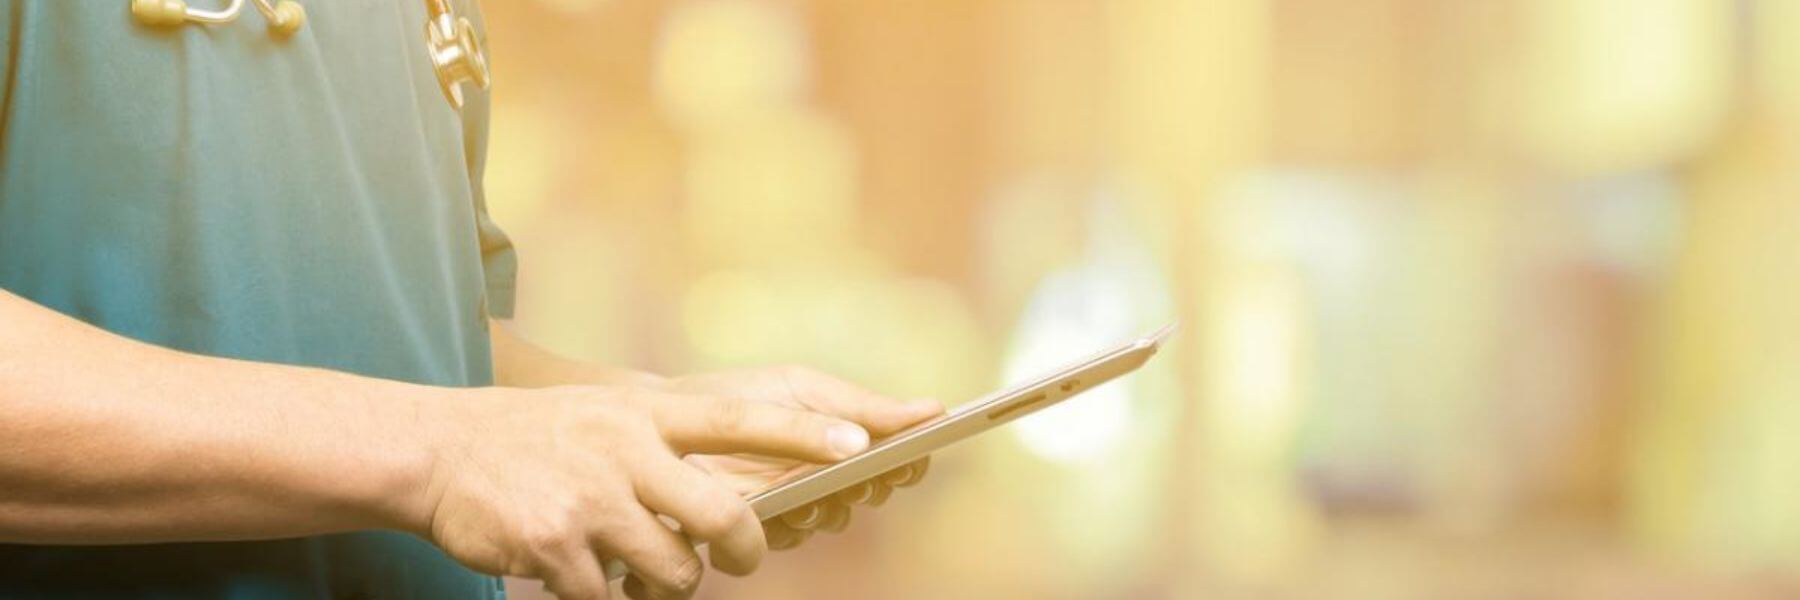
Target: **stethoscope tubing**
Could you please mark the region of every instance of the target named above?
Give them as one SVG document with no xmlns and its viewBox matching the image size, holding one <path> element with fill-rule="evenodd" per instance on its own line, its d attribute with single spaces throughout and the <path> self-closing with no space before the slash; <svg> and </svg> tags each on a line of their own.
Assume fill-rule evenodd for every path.
<svg viewBox="0 0 1800 600">
<path fill-rule="evenodd" d="M 245 0 L 231 0 L 230 4 L 223 8 L 215 10 L 207 10 L 189 7 L 186 13 L 189 20 L 199 23 L 212 24 L 224 24 L 234 22 L 241 14 Z M 254 0 L 253 5 L 267 18 L 274 19 L 276 15 L 276 9 L 270 0 Z"/>
<path fill-rule="evenodd" d="M 211 11 L 189 7 L 186 12 L 188 19 L 196 22 L 210 24 L 224 24 L 233 22 L 239 17 L 245 0 L 233 0 L 226 8 Z"/>
<path fill-rule="evenodd" d="M 453 108 L 460 111 L 464 103 L 462 84 L 469 83 L 480 89 L 488 89 L 489 77 L 485 54 L 475 28 L 467 18 L 456 16 L 448 0 L 424 0 L 427 10 L 426 36 L 428 54 L 443 92 Z M 130 0 L 130 10 L 140 22 L 150 26 L 179 26 L 191 23 L 215 25 L 232 23 L 241 17 L 246 0 L 232 0 L 222 9 L 209 10 L 193 8 L 186 0 Z M 280 39 L 291 36 L 303 27 L 306 21 L 305 7 L 296 0 L 252 0 L 252 4 L 268 20 L 271 33 Z"/>
</svg>

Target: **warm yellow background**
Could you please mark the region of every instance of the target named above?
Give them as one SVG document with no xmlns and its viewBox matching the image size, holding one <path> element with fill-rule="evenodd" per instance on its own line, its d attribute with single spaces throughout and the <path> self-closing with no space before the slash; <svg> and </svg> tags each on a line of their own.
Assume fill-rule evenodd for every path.
<svg viewBox="0 0 1800 600">
<path fill-rule="evenodd" d="M 669 373 L 747 364 L 808 363 L 895 394 L 963 401 L 1019 376 L 1178 318 L 1184 326 L 1172 349 L 1135 378 L 941 455 L 929 480 L 839 534 L 772 558 L 753 579 L 710 578 L 710 598 L 1165 597 L 1349 598 L 1778 597 L 1800 592 L 1800 177 L 1800 2 L 1772 0 L 509 0 L 487 2 L 497 91 L 490 189 L 494 212 L 522 249 L 520 321 L 526 333 L 566 353 Z"/>
</svg>

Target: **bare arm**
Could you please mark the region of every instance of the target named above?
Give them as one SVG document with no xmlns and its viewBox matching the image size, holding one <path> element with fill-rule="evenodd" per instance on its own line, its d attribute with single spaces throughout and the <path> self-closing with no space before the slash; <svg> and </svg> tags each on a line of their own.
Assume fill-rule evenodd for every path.
<svg viewBox="0 0 1800 600">
<path fill-rule="evenodd" d="M 429 474 L 432 460 L 424 429 L 418 422 L 426 388 L 323 371 L 195 356 L 139 343 L 99 330 L 0 290 L 0 542 L 105 543 L 266 538 L 368 528 L 401 527 L 418 507 L 405 504 Z"/>
<path fill-rule="evenodd" d="M 708 394 L 629 385 L 567 386 L 539 390 L 435 388 L 316 370 L 189 355 L 126 340 L 0 291 L 0 543 L 113 543 L 271 538 L 358 529 L 389 528 L 420 534 L 477 571 L 541 578 L 563 598 L 605 598 L 609 592 L 599 562 L 616 556 L 632 568 L 628 590 L 678 599 L 692 594 L 704 569 L 688 540 L 667 528 L 657 516 L 673 517 L 691 539 L 710 543 L 713 567 L 738 575 L 755 569 L 767 547 L 762 530 L 750 508 L 731 488 L 679 459 L 688 453 L 754 453 L 811 462 L 833 462 L 861 449 L 843 447 L 846 429 L 868 438 L 854 422 L 816 411 Z"/>
</svg>

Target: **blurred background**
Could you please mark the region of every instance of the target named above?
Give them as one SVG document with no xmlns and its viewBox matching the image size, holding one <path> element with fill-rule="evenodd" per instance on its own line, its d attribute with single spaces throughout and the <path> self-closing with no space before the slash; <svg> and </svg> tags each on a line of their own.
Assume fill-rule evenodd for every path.
<svg viewBox="0 0 1800 600">
<path fill-rule="evenodd" d="M 1176 319 L 1183 325 L 1171 348 L 1136 376 L 939 455 L 929 479 L 836 534 L 772 557 L 752 579 L 708 578 L 705 598 L 1767 598 L 1800 596 L 1800 212 L 1800 2 L 1785 0 L 518 0 L 486 3 L 497 85 L 488 197 L 523 256 L 518 323 L 529 336 L 568 354 L 667 373 L 778 363 L 808 364 L 893 394 L 959 401 Z M 515 598 L 539 598 L 538 585 L 513 581 Z"/>
</svg>

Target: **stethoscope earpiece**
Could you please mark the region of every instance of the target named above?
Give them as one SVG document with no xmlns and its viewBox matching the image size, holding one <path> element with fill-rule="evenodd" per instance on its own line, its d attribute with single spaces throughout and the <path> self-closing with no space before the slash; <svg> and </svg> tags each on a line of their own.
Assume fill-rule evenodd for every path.
<svg viewBox="0 0 1800 600">
<path fill-rule="evenodd" d="M 451 105 L 460 111 L 464 103 L 462 84 L 471 83 L 482 90 L 490 86 L 490 75 L 484 52 L 473 24 L 465 17 L 456 17 L 447 0 L 425 0 L 429 19 L 426 28 L 428 53 L 442 90 Z M 130 0 L 130 12 L 141 24 L 157 27 L 173 27 L 189 23 L 220 24 L 234 22 L 239 16 L 246 0 L 234 0 L 224 9 L 210 11 L 191 8 L 185 0 Z M 268 22 L 270 31 L 278 37 L 291 36 L 305 26 L 307 19 L 305 8 L 296 0 L 252 0 Z"/>
<path fill-rule="evenodd" d="M 244 0 L 234 0 L 224 9 L 210 11 L 191 8 L 184 0 L 131 0 L 130 7 L 132 14 L 143 24 L 157 27 L 178 26 L 190 22 L 208 24 L 221 24 L 236 21 L 242 10 Z M 269 0 L 254 0 L 254 4 L 267 20 L 271 31 L 281 37 L 292 35 L 304 26 L 306 19 L 304 7 L 294 0 L 280 0 L 272 4 Z"/>
<path fill-rule="evenodd" d="M 279 36 L 290 36 L 303 28 L 306 22 L 306 12 L 304 6 L 295 0 L 279 0 L 265 15 L 269 21 L 269 27 Z"/>
<path fill-rule="evenodd" d="M 130 7 L 133 15 L 142 23 L 153 26 L 169 26 L 180 25 L 186 22 L 188 17 L 188 8 L 185 2 L 181 0 L 132 0 Z"/>
</svg>

